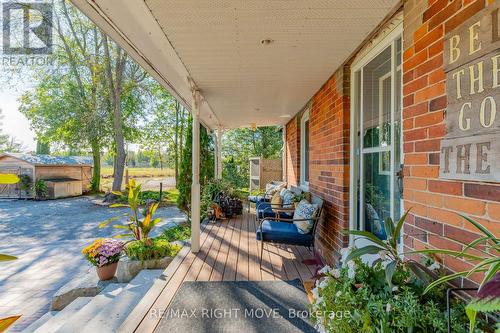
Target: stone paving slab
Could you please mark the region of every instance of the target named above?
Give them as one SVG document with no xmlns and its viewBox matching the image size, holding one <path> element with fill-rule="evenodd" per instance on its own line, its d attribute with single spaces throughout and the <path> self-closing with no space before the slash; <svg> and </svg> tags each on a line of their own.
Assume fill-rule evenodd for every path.
<svg viewBox="0 0 500 333">
<path fill-rule="evenodd" d="M 98 206 L 90 202 L 90 197 L 75 198 L 37 202 L 24 200 L 0 201 L 0 240 L 0 252 L 18 256 L 18 260 L 0 263 L 0 317 L 18 314 L 23 315 L 8 332 L 20 332 L 49 310 L 53 294 L 72 279 L 94 269 L 85 261 L 80 252 L 83 247 L 92 242 L 95 238 L 112 236 L 120 230 L 110 227 L 99 229 L 98 224 L 107 218 L 125 213 L 127 208 L 111 208 Z M 175 207 L 160 207 L 157 212 L 163 220 L 156 233 L 158 234 L 162 229 L 186 221 L 186 216 Z"/>
</svg>

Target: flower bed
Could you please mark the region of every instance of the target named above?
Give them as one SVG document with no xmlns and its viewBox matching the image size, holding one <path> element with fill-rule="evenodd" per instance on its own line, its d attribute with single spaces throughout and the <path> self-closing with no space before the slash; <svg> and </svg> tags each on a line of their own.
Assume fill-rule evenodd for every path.
<svg viewBox="0 0 500 333">
<path fill-rule="evenodd" d="M 338 269 L 332 269 L 326 265 L 320 272 L 323 276 L 316 282 L 316 286 L 312 291 L 314 301 L 311 306 L 311 312 L 313 321 L 320 332 L 348 333 L 353 332 L 424 332 L 443 333 L 447 332 L 447 315 L 446 310 L 445 287 L 441 286 L 424 294 L 425 284 L 413 275 L 408 268 L 397 268 L 394 273 L 391 286 L 387 283 L 386 274 L 386 265 L 380 260 L 372 266 L 365 264 L 359 258 L 348 262 Z M 451 307 L 451 314 L 452 332 L 464 333 L 469 332 L 469 321 L 466 315 L 464 303 L 454 300 Z M 488 332 L 486 323 L 480 322 L 475 332 Z"/>
</svg>

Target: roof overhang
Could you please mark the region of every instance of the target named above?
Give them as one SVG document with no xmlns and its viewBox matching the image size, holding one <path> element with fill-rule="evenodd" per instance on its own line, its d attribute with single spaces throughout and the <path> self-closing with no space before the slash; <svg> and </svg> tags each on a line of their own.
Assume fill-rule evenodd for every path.
<svg viewBox="0 0 500 333">
<path fill-rule="evenodd" d="M 270 1 L 266 0 L 204 0 L 72 0 L 73 3 L 133 57 L 137 62 L 189 109 L 192 102 L 192 88 L 199 89 L 203 97 L 200 113 L 201 123 L 212 129 L 219 127 L 230 128 L 273 125 L 283 125 L 302 108 L 319 88 L 399 2 L 399 0 L 307 0 Z"/>
</svg>

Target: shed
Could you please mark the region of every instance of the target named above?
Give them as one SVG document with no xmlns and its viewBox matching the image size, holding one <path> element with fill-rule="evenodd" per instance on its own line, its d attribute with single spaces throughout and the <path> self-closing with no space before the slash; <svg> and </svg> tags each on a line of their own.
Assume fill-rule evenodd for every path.
<svg viewBox="0 0 500 333">
<path fill-rule="evenodd" d="M 8 173 L 29 176 L 33 182 L 39 179 L 45 180 L 49 189 L 49 197 L 54 198 L 80 195 L 89 189 L 92 176 L 93 161 L 92 157 L 80 156 L 62 156 L 40 155 L 9 153 L 2 153 L 0 156 L 0 173 Z M 17 185 L 4 185 L 0 190 L 0 197 L 29 197 L 30 195 L 21 191 L 19 184 Z M 64 191 L 65 187 L 70 191 Z"/>
<path fill-rule="evenodd" d="M 282 159 L 266 159 L 259 157 L 249 157 L 250 167 L 250 191 L 264 189 L 266 184 L 274 181 L 278 181 L 282 180 Z"/>
</svg>

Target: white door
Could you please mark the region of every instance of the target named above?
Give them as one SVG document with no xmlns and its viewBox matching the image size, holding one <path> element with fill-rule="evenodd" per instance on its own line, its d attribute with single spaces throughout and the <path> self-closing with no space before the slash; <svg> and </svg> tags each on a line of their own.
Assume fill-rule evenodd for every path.
<svg viewBox="0 0 500 333">
<path fill-rule="evenodd" d="M 375 49 L 353 67 L 352 80 L 353 95 L 352 108 L 352 130 L 351 137 L 352 141 L 351 188 L 351 228 L 370 231 L 382 239 L 386 238 L 384 221 L 388 216 L 397 221 L 401 216 L 402 202 L 402 164 L 403 160 L 402 147 L 402 77 L 401 73 L 402 51 L 402 40 L 400 34 L 393 33 Z"/>
</svg>

